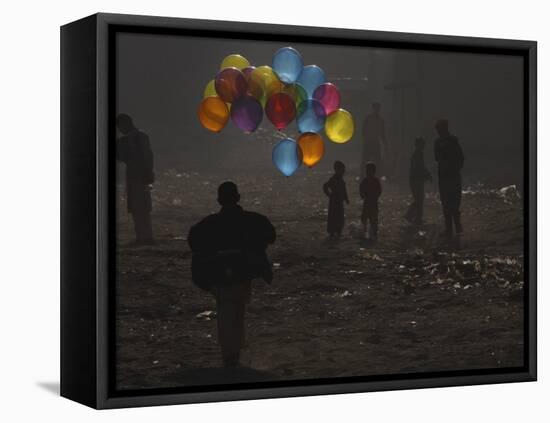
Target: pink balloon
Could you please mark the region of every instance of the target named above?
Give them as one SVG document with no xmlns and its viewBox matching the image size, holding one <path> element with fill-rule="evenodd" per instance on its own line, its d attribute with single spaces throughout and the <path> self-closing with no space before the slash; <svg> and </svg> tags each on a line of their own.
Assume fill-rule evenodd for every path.
<svg viewBox="0 0 550 423">
<path fill-rule="evenodd" d="M 326 115 L 328 115 L 335 111 L 339 109 L 340 105 L 340 94 L 338 88 L 334 84 L 330 83 L 325 83 L 318 86 L 315 90 L 313 94 L 313 98 L 321 103 L 325 111 Z"/>
</svg>

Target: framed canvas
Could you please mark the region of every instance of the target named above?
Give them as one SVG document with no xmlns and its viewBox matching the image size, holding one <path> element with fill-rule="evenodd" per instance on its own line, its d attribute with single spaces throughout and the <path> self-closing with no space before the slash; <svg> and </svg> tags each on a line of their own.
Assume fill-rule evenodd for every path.
<svg viewBox="0 0 550 423">
<path fill-rule="evenodd" d="M 106 14 L 97 14 L 61 27 L 61 395 L 92 407 L 106 408 L 526 381 L 536 381 L 536 42 Z"/>
</svg>

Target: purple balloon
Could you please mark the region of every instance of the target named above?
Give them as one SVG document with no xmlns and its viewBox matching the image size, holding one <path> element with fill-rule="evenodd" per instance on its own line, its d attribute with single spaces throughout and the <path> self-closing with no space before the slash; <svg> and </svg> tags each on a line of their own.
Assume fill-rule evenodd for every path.
<svg viewBox="0 0 550 423">
<path fill-rule="evenodd" d="M 232 104 L 231 111 L 231 119 L 236 126 L 245 132 L 248 133 L 254 132 L 261 123 L 263 116 L 263 109 L 259 101 L 253 97 L 248 95 L 238 99 Z"/>
<path fill-rule="evenodd" d="M 252 66 L 248 66 L 242 70 L 243 75 L 244 75 L 247 82 L 249 81 L 252 71 L 256 69 L 256 67 Z"/>
<path fill-rule="evenodd" d="M 328 115 L 335 111 L 339 109 L 340 105 L 340 94 L 338 88 L 334 84 L 330 83 L 324 83 L 316 88 L 313 94 L 313 98 L 321 103 L 325 111 L 325 114 Z"/>
</svg>

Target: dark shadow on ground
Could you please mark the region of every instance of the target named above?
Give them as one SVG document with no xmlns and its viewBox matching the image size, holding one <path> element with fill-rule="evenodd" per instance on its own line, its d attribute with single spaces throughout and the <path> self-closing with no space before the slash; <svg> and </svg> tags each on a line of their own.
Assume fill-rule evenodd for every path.
<svg viewBox="0 0 550 423">
<path fill-rule="evenodd" d="M 57 396 L 61 395 L 60 394 L 60 383 L 56 381 L 54 382 L 37 382 L 36 385 L 46 391 Z"/>
<path fill-rule="evenodd" d="M 359 241 L 359 245 L 364 248 L 373 248 L 377 245 L 377 241 L 373 239 L 367 238 L 360 238 Z"/>
</svg>

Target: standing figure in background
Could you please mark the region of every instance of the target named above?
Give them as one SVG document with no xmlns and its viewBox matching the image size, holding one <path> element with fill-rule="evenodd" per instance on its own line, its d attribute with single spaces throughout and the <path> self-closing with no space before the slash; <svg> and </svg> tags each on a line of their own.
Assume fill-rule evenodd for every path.
<svg viewBox="0 0 550 423">
<path fill-rule="evenodd" d="M 383 165 L 387 149 L 387 143 L 385 131 L 385 122 L 381 115 L 381 104 L 376 102 L 372 104 L 372 112 L 366 116 L 363 126 L 363 136 L 364 138 L 362 152 L 360 167 L 361 171 L 361 178 L 365 177 L 364 169 L 366 169 L 367 162 L 373 162 L 378 164 L 378 170 L 379 174 L 383 174 L 384 170 Z"/>
<path fill-rule="evenodd" d="M 367 229 L 369 229 L 368 235 L 370 240 L 375 241 L 378 239 L 379 206 L 378 203 L 379 197 L 381 196 L 382 190 L 380 181 L 376 175 L 376 165 L 372 162 L 370 162 L 365 165 L 365 178 L 361 181 L 360 188 L 360 195 L 363 201 L 361 220 L 363 224 L 365 237 L 367 234 Z"/>
<path fill-rule="evenodd" d="M 133 219 L 137 245 L 150 245 L 154 243 L 153 236 L 151 216 L 152 207 L 151 190 L 154 181 L 153 162 L 153 155 L 148 136 L 136 128 L 130 116 L 123 114 L 119 114 L 116 120 L 117 128 L 124 135 L 117 140 L 116 159 L 126 164 L 126 188 L 127 208 Z"/>
<path fill-rule="evenodd" d="M 272 268 L 266 253 L 267 246 L 275 241 L 276 236 L 275 229 L 267 217 L 257 213 L 243 210 L 239 205 L 240 195 L 236 184 L 228 181 L 221 184 L 218 189 L 218 202 L 222 208 L 219 212 L 208 216 L 192 227 L 188 235 L 188 242 L 192 251 L 192 279 L 197 286 L 208 291 L 215 296 L 217 309 L 218 341 L 221 348 L 223 363 L 225 367 L 234 367 L 239 365 L 241 351 L 245 343 L 245 318 L 246 306 L 250 301 L 252 279 L 260 277 L 270 284 L 272 280 Z"/>
<path fill-rule="evenodd" d="M 436 122 L 435 128 L 439 136 L 434 143 L 434 151 L 435 159 L 438 164 L 438 174 L 440 198 L 442 205 L 445 223 L 445 235 L 451 238 L 453 231 L 453 225 L 457 235 L 462 233 L 463 229 L 460 217 L 460 208 L 462 193 L 462 184 L 461 173 L 464 163 L 464 157 L 462 149 L 456 136 L 450 134 L 448 121 L 445 119 L 441 119 Z"/>
<path fill-rule="evenodd" d="M 410 162 L 409 181 L 413 201 L 410 205 L 404 217 L 413 224 L 421 225 L 423 221 L 424 200 L 425 196 L 424 187 L 426 181 L 431 181 L 432 179 L 430 172 L 426 169 L 424 157 L 425 141 L 423 138 L 416 138 L 415 143 L 415 148 L 412 154 Z"/>
<path fill-rule="evenodd" d="M 344 163 L 340 161 L 334 161 L 334 174 L 323 186 L 323 191 L 329 198 L 327 225 L 327 231 L 331 238 L 338 238 L 341 236 L 344 225 L 345 217 L 344 206 L 344 202 L 349 203 L 347 191 L 345 182 L 343 178 L 346 169 Z"/>
</svg>

